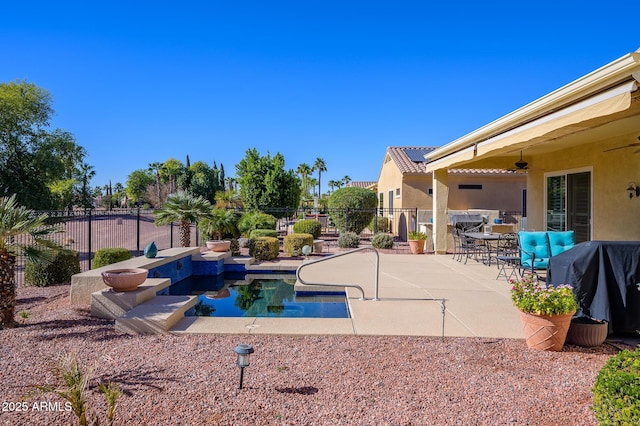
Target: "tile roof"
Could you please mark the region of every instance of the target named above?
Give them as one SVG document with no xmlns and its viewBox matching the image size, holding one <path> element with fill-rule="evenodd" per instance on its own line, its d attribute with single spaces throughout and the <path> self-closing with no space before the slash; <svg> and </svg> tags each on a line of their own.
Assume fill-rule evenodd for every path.
<svg viewBox="0 0 640 426">
<path fill-rule="evenodd" d="M 420 147 L 416 146 L 408 147 L 388 147 L 387 152 L 390 157 L 397 165 L 401 173 L 405 174 L 409 173 L 416 174 L 426 174 L 425 162 L 415 162 L 410 159 L 406 151 L 433 151 L 438 147 Z"/>
<path fill-rule="evenodd" d="M 439 147 L 403 146 L 398 147 L 387 147 L 387 153 L 396 164 L 402 174 L 427 174 L 425 166 L 426 161 L 422 162 L 416 162 L 411 160 L 410 155 L 416 159 L 420 155 L 411 154 L 411 150 L 417 153 L 432 151 Z M 517 171 L 493 168 L 494 169 L 462 168 L 457 169 L 449 169 L 448 173 L 457 175 L 466 174 L 486 175 L 507 174 L 519 173 Z M 407 153 L 409 151 L 409 156 Z"/>
<path fill-rule="evenodd" d="M 485 174 L 483 175 L 492 174 L 518 174 L 518 172 L 514 170 L 498 169 L 497 168 L 491 169 L 465 169 L 459 168 L 461 169 L 449 169 L 448 172 L 450 174 Z"/>
<path fill-rule="evenodd" d="M 351 181 L 345 186 L 350 187 L 357 187 L 368 188 L 377 185 L 377 181 Z"/>
</svg>

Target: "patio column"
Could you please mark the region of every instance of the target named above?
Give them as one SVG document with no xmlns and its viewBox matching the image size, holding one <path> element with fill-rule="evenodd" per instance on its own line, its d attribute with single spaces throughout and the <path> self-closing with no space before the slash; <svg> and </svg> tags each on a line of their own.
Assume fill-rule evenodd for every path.
<svg viewBox="0 0 640 426">
<path fill-rule="evenodd" d="M 449 187 L 448 186 L 448 169 L 433 170 L 433 240 L 434 250 L 436 254 L 446 254 L 447 246 L 447 234 L 448 216 L 447 211 Z"/>
</svg>

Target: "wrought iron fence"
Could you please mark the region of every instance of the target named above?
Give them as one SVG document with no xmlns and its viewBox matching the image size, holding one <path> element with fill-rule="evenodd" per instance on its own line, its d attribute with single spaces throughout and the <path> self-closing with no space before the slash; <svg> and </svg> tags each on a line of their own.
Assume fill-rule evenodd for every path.
<svg viewBox="0 0 640 426">
<path fill-rule="evenodd" d="M 93 210 L 53 211 L 39 211 L 38 214 L 46 213 L 49 217 L 46 223 L 59 227 L 62 232 L 51 235 L 51 239 L 62 247 L 79 252 L 81 271 L 91 270 L 91 261 L 96 251 L 103 248 L 117 247 L 130 250 L 133 256 L 141 255 L 146 245 L 155 240 L 158 249 L 166 249 L 179 245 L 179 232 L 174 224 L 163 226 L 156 226 L 154 222 L 154 210 L 135 208 L 131 209 Z M 17 274 L 16 278 L 18 283 L 22 283 L 24 269 L 26 262 L 25 258 L 19 257 L 16 264 Z M 191 243 L 197 246 L 197 229 L 192 225 L 191 236 Z M 28 242 L 28 236 L 22 236 L 21 244 Z"/>
<path fill-rule="evenodd" d="M 133 256 L 141 255 L 146 245 L 154 241 L 159 250 L 179 246 L 179 234 L 177 225 L 156 226 L 154 222 L 154 210 L 148 209 L 132 208 L 132 209 L 52 211 L 39 211 L 38 214 L 46 213 L 49 217 L 48 224 L 59 226 L 62 232 L 53 235 L 51 239 L 61 246 L 79 252 L 81 272 L 91 269 L 91 260 L 98 249 L 118 247 L 130 250 Z M 417 208 L 397 209 L 376 209 L 269 209 L 265 212 L 280 218 L 277 225 L 280 236 L 293 232 L 293 225 L 298 219 L 311 218 L 319 220 L 323 225 L 322 232 L 324 238 L 338 237 L 340 232 L 334 220 L 338 214 L 345 219 L 346 228 L 350 230 L 349 220 L 361 213 L 371 213 L 372 219 L 360 234 L 361 240 L 367 240 L 380 231 L 391 233 L 398 242 L 406 241 L 408 232 L 417 229 Z M 24 282 L 24 269 L 26 262 L 24 258 L 18 258 L 16 267 L 18 284 Z M 199 234 L 196 225 L 191 226 L 191 244 L 195 246 L 200 245 Z M 27 236 L 23 236 L 22 243 L 27 242 Z"/>
</svg>

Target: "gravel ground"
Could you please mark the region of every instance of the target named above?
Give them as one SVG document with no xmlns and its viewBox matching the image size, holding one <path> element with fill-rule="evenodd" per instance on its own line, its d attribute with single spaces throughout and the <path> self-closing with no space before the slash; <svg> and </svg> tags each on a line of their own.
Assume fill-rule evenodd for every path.
<svg viewBox="0 0 640 426">
<path fill-rule="evenodd" d="M 559 353 L 528 350 L 523 340 L 511 339 L 411 337 L 280 336 L 216 336 L 120 335 L 113 330 L 113 322 L 91 318 L 88 307 L 71 307 L 68 302 L 69 285 L 44 288 L 18 288 L 18 311 L 29 311 L 29 317 L 17 328 L 0 330 L 0 425 L 74 425 L 75 418 L 72 412 L 64 411 L 63 399 L 53 394 L 39 394 L 23 397 L 36 385 L 57 384 L 51 365 L 65 355 L 74 355 L 86 371 L 92 371 L 87 393 L 89 410 L 102 416 L 101 424 L 106 424 L 104 400 L 96 388 L 97 381 L 117 383 L 124 392 L 116 411 L 114 425 L 398 425 L 586 425 L 597 424 L 590 410 L 592 399 L 590 390 L 598 371 L 609 357 L 625 346 L 607 344 L 591 349 L 567 346 Z M 255 349 L 250 366 L 245 370 L 244 389 L 238 392 L 239 370 L 235 365 L 234 347 L 240 343 L 252 344 Z"/>
</svg>

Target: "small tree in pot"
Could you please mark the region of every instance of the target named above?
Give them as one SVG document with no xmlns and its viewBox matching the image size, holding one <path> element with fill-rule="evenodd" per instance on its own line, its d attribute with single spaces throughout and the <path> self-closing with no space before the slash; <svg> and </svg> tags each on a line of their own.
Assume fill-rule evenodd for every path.
<svg viewBox="0 0 640 426">
<path fill-rule="evenodd" d="M 213 209 L 209 217 L 202 219 L 199 227 L 209 249 L 215 251 L 227 251 L 230 246 L 225 243 L 231 243 L 221 241 L 225 234 L 237 234 L 237 217 L 234 211 L 223 209 Z M 212 241 L 213 238 L 219 241 Z"/>
</svg>

